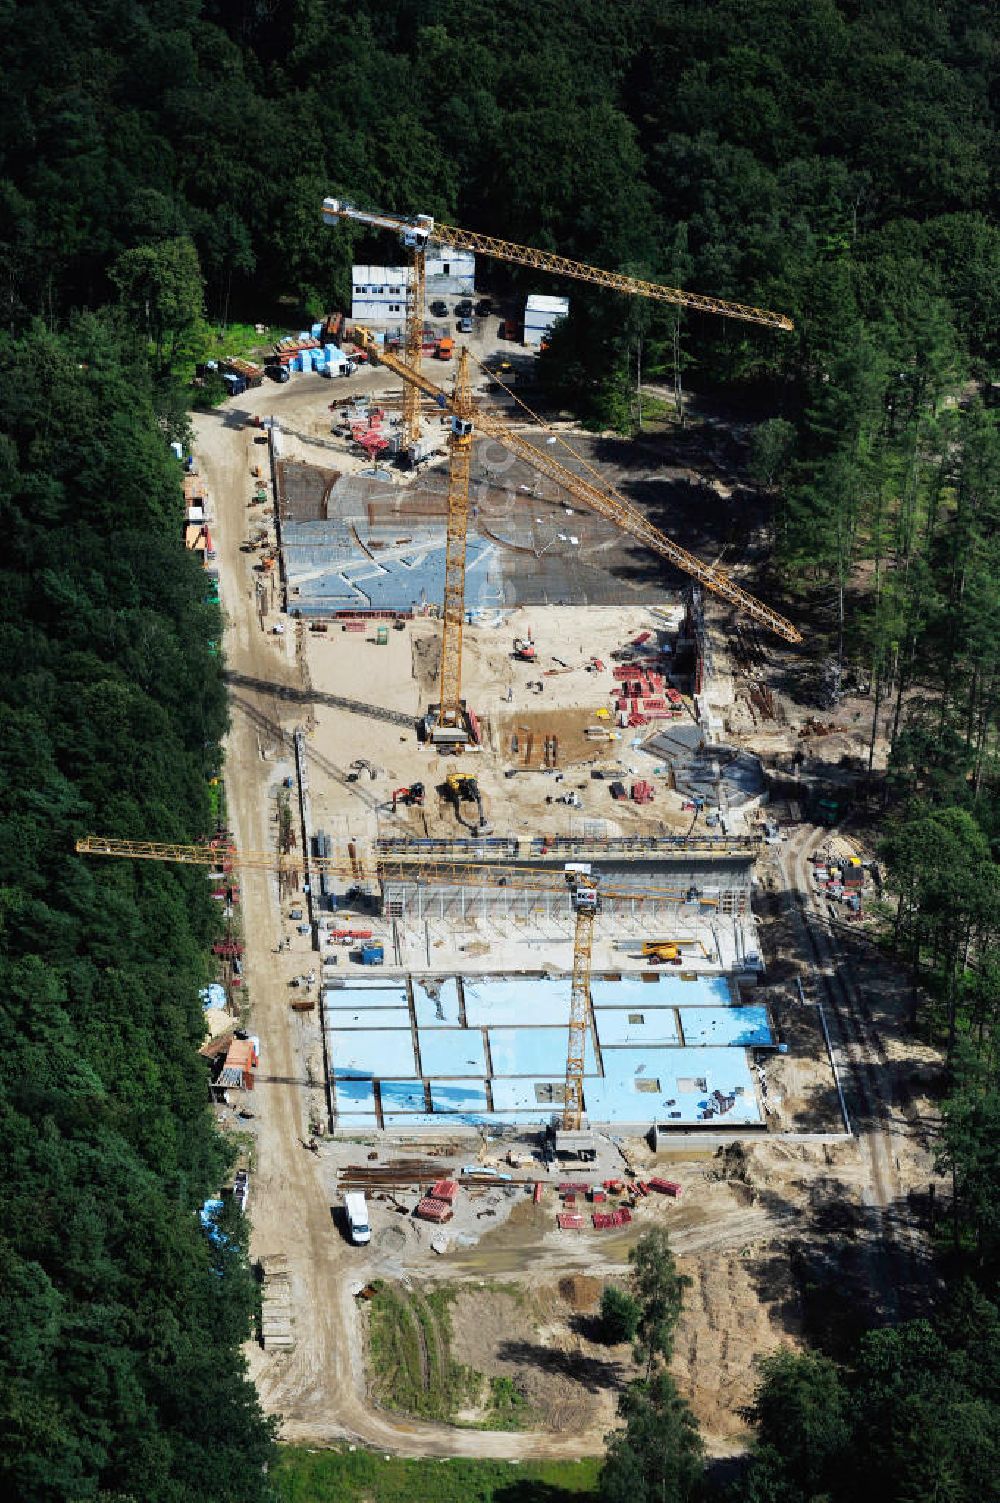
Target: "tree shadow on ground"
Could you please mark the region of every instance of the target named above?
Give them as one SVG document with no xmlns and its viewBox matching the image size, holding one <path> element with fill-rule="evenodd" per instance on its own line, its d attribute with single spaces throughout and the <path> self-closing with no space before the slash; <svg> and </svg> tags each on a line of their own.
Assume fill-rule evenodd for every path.
<svg viewBox="0 0 1000 1503">
<path fill-rule="evenodd" d="M 579 1352 L 565 1351 L 529 1341 L 510 1341 L 502 1343 L 497 1352 L 498 1358 L 504 1361 L 537 1367 L 548 1373 L 567 1377 L 593 1393 L 620 1387 L 623 1381 L 623 1372 L 620 1363 L 595 1357 Z"/>
</svg>

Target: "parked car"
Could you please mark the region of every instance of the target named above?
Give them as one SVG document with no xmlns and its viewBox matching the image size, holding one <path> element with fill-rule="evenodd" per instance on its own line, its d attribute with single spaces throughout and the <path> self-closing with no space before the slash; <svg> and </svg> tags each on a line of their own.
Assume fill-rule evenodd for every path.
<svg viewBox="0 0 1000 1503">
<path fill-rule="evenodd" d="M 492 300 L 488 297 L 480 299 L 476 304 L 475 311 L 477 316 L 482 317 L 489 316 L 492 312 Z"/>
<path fill-rule="evenodd" d="M 439 318 L 443 318 L 447 316 L 447 304 L 441 299 L 431 302 L 429 310 L 432 316 Z"/>
<path fill-rule="evenodd" d="M 464 299 L 455 305 L 455 315 L 458 317 L 467 317 L 472 315 L 473 311 L 473 305 L 470 299 Z"/>
<path fill-rule="evenodd" d="M 473 332 L 473 322 L 470 317 L 464 316 L 459 319 L 457 326 L 460 333 L 469 333 Z"/>
</svg>

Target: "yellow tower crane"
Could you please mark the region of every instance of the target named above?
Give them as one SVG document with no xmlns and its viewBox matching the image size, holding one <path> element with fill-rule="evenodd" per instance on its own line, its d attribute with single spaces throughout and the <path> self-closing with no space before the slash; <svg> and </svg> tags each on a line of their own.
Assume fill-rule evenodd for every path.
<svg viewBox="0 0 1000 1503">
<path fill-rule="evenodd" d="M 792 319 L 773 311 L 684 290 L 592 266 L 562 256 L 437 222 L 429 215 L 406 216 L 362 209 L 341 199 L 329 197 L 323 200 L 323 220 L 328 226 L 346 220 L 396 233 L 412 255 L 407 293 L 406 356 L 410 368 L 419 371 L 421 363 L 425 292 L 426 247 L 429 242 L 471 250 L 492 258 L 545 271 L 624 293 L 784 331 L 794 329 Z M 419 437 L 419 391 L 404 386 L 403 411 L 405 443 L 412 444 Z"/>
<path fill-rule="evenodd" d="M 449 481 L 440 674 L 440 692 L 432 738 L 441 741 L 456 734 L 464 741 L 466 734 L 461 694 L 462 648 L 464 616 L 466 556 L 470 494 L 469 485 L 473 428 L 473 408 L 467 350 L 462 347 L 451 403 L 451 431 L 449 439 Z M 404 390 L 414 391 L 419 399 L 421 388 L 412 382 L 404 382 Z"/>
<path fill-rule="evenodd" d="M 460 697 L 462 633 L 464 610 L 464 566 L 469 509 L 468 485 L 471 441 L 476 432 L 492 437 L 535 470 L 551 479 L 568 495 L 630 535 L 706 588 L 790 643 L 801 643 L 802 635 L 790 621 L 740 587 L 715 564 L 707 565 L 651 524 L 640 510 L 613 488 L 599 486 L 573 472 L 494 413 L 472 401 L 463 358 L 454 396 L 399 358 L 380 348 L 370 331 L 357 326 L 354 339 L 368 353 L 453 416 L 448 519 L 448 557 L 457 563 L 447 578 L 444 632 L 440 673 L 441 696 L 437 712 L 429 717 L 428 735 L 433 742 L 456 743 L 468 738 Z M 447 619 L 450 611 L 453 621 L 449 630 Z M 457 559 L 462 561 L 460 578 Z"/>
<path fill-rule="evenodd" d="M 603 885 L 588 863 L 569 863 L 560 871 L 503 863 L 429 861 L 418 856 L 382 858 L 367 865 L 356 858 L 310 858 L 310 867 L 313 872 L 384 885 L 393 881 L 466 885 L 502 885 L 514 891 L 556 892 L 568 890 L 575 918 L 566 1069 L 560 1132 L 556 1134 L 556 1150 L 586 1155 L 593 1151 L 584 1129 L 586 1042 L 592 1019 L 590 980 L 594 929 L 601 897 L 642 903 L 648 900 L 690 901 L 690 891 L 684 888 L 657 887 L 644 884 L 640 891 Z M 290 871 L 298 865 L 295 857 L 266 851 L 240 850 L 231 845 L 154 842 L 87 836 L 77 840 L 75 848 L 81 854 L 212 867 L 226 861 L 250 869 Z M 698 897 L 701 906 L 715 907 L 714 900 Z"/>
</svg>

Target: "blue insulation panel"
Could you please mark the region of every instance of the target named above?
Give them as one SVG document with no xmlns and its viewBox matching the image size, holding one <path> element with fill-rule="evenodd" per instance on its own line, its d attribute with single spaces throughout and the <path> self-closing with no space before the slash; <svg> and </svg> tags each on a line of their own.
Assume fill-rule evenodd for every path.
<svg viewBox="0 0 1000 1503">
<path fill-rule="evenodd" d="M 338 1010 L 335 1017 L 336 1029 L 409 1029 L 410 1023 L 409 1008 L 375 1007 L 367 1007 L 350 1010 Z"/>
<path fill-rule="evenodd" d="M 685 981 L 674 971 L 655 970 L 636 976 L 629 976 L 613 981 L 592 977 L 591 993 L 594 1006 L 638 1008 L 657 1006 L 726 1005 L 735 998 L 727 977 L 695 975 Z"/>
<path fill-rule="evenodd" d="M 376 1109 L 374 1087 L 374 1081 L 368 1080 L 338 1080 L 335 1085 L 336 1109 L 340 1118 L 344 1112 L 371 1116 L 374 1120 Z"/>
<path fill-rule="evenodd" d="M 424 1112 L 426 1108 L 425 1094 L 422 1082 L 411 1080 L 381 1080 L 380 1085 L 381 1100 L 383 1115 L 389 1112 Z"/>
<path fill-rule="evenodd" d="M 459 1005 L 457 981 L 453 976 L 442 980 L 413 978 L 412 987 L 417 1023 L 420 1028 L 459 1027 Z"/>
<path fill-rule="evenodd" d="M 334 1077 L 375 1078 L 416 1076 L 412 1037 L 409 1030 L 331 1030 L 327 1034 L 328 1057 Z"/>
<path fill-rule="evenodd" d="M 492 1028 L 489 1033 L 494 1076 L 520 1076 L 565 1075 L 568 1035 L 566 1027 L 532 1028 Z M 592 1041 L 588 1033 L 585 1057 L 585 1071 L 592 1074 L 596 1069 Z"/>
<path fill-rule="evenodd" d="M 439 1028 L 431 1030 L 420 1030 L 419 1037 L 421 1060 L 425 1077 L 466 1077 L 470 1075 L 486 1076 L 486 1062 L 483 1039 L 481 1031 L 465 1029 L 443 1030 Z"/>
<path fill-rule="evenodd" d="M 635 1045 L 644 1047 L 678 1045 L 681 1041 L 674 1009 L 661 1007 L 630 1011 L 620 1008 L 607 1008 L 595 1009 L 595 1020 L 602 1050 L 612 1046 Z"/>
<path fill-rule="evenodd" d="M 760 1114 L 745 1053 L 735 1048 L 629 1049 L 609 1049 L 604 1055 L 605 1078 L 584 1080 L 585 1109 L 593 1120 L 631 1122 L 654 1119 L 659 1122 L 695 1123 L 712 1120 L 726 1126 L 760 1121 Z M 712 1092 L 717 1089 L 727 1095 L 740 1088 L 733 1106 L 720 1116 L 713 1107 Z M 710 1110 L 714 1113 L 710 1119 L 704 1115 Z"/>
<path fill-rule="evenodd" d="M 682 1009 L 680 1015 L 685 1043 L 690 1046 L 711 1045 L 762 1047 L 772 1044 L 773 1039 L 766 1008 L 758 1004 L 732 1007 L 699 1007 Z"/>
<path fill-rule="evenodd" d="M 532 1024 L 537 1025 L 567 1025 L 569 1013 L 569 981 L 565 978 L 534 977 L 514 978 L 466 978 L 463 982 L 468 1025 L 473 1026 Z"/>
<path fill-rule="evenodd" d="M 538 1078 L 517 1078 L 495 1079 L 492 1084 L 494 1107 L 498 1113 L 514 1113 L 516 1121 L 548 1121 L 554 1112 L 562 1108 L 565 1073 L 560 1077 L 554 1077 L 544 1081 Z"/>
<path fill-rule="evenodd" d="M 469 1079 L 431 1082 L 431 1093 L 433 1109 L 437 1113 L 454 1113 L 452 1112 L 486 1114 L 488 1110 L 488 1099 L 484 1080 Z"/>
</svg>

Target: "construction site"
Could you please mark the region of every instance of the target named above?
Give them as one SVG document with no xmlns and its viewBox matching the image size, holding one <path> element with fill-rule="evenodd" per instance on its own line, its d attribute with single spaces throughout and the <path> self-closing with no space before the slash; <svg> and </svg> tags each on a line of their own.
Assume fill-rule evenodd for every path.
<svg viewBox="0 0 1000 1503">
<path fill-rule="evenodd" d="M 406 221 L 325 200 L 328 234 L 346 217 L 401 237 L 405 268 L 355 268 L 355 318 L 275 349 L 295 375 L 243 391 L 197 422 L 195 455 L 223 609 L 232 718 L 225 773 L 227 830 L 209 849 L 94 840 L 92 853 L 193 861 L 215 869 L 233 926 L 225 1006 L 209 1016 L 213 1099 L 221 1125 L 250 1139 L 252 1253 L 262 1270 L 264 1319 L 250 1368 L 287 1438 L 324 1444 L 342 1436 L 414 1454 L 571 1455 L 598 1448 L 632 1357 L 605 1354 L 580 1321 L 627 1267 L 628 1249 L 644 1226 L 663 1223 L 696 1290 L 683 1315 L 674 1368 L 712 1449 L 722 1455 L 742 1445 L 755 1356 L 798 1341 L 802 1293 L 786 1256 L 790 1242 L 810 1244 L 797 1275 L 833 1257 L 841 1289 L 898 1299 L 898 1261 L 876 1266 L 885 1229 L 913 1257 L 919 1232 L 902 1210 L 934 1176 L 915 1101 L 892 1113 L 896 1028 L 906 990 L 863 939 L 866 906 L 878 897 L 879 871 L 858 810 L 868 731 L 849 695 L 823 723 L 789 688 L 803 633 L 747 587 L 755 578 L 754 503 L 723 445 L 622 453 L 562 420 L 542 423 L 522 400 L 555 297 L 525 308 L 520 344 L 473 300 L 451 323 L 432 316 L 472 283 L 428 287 L 429 247 L 459 246 L 640 296 L 688 296 L 417 219 Z M 423 1330 L 422 1401 L 385 1392 L 377 1372 L 387 1287 Z M 437 1410 L 429 1406 L 436 1342 L 484 1384 Z M 525 1396 L 520 1426 L 494 1426 L 487 1393 L 505 1377 Z M 693 295 L 690 306 L 780 330 L 782 316 Z M 726 569 L 696 551 L 713 528 L 746 544 Z M 451 1324 L 428 1337 L 420 1287 L 448 1292 Z M 373 320 L 385 288 L 406 317 Z"/>
</svg>

